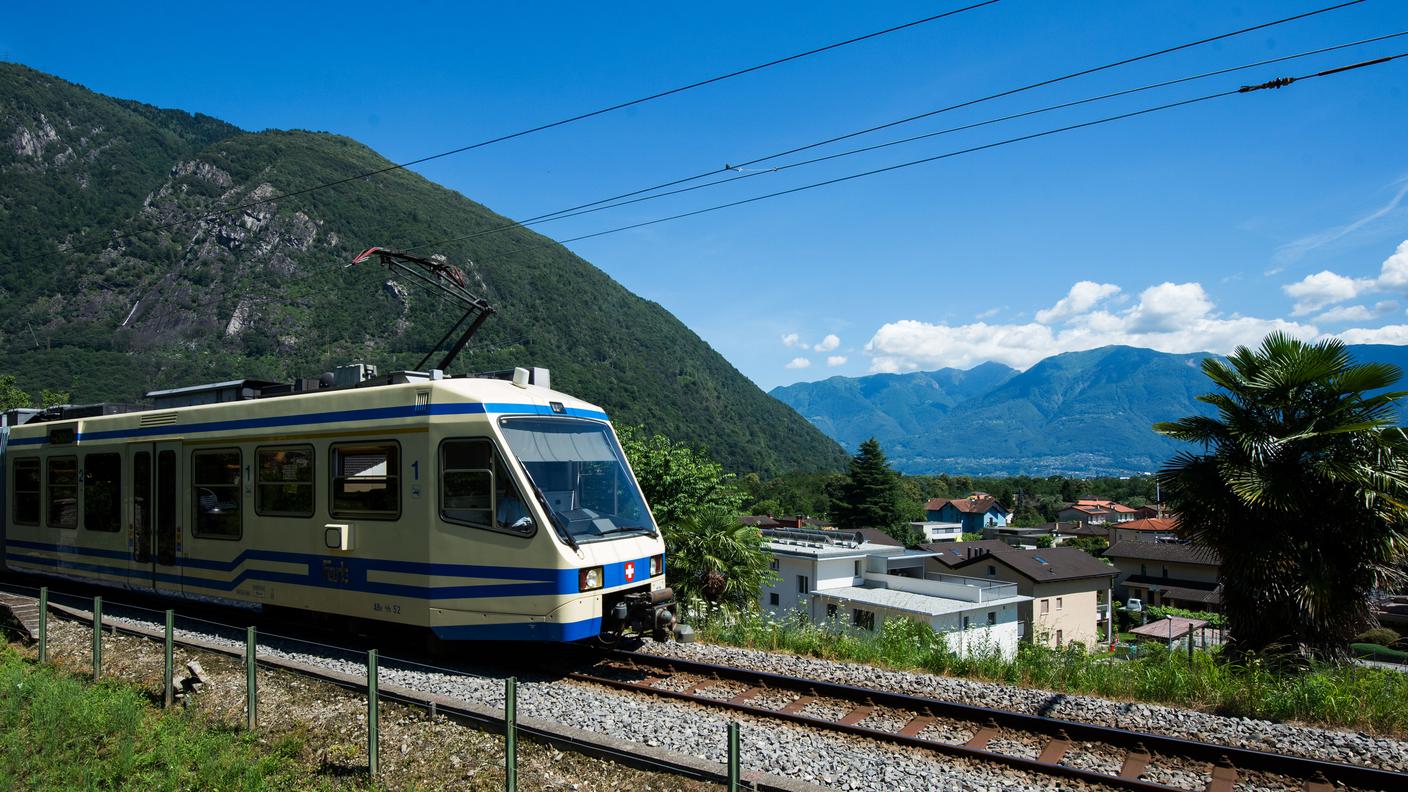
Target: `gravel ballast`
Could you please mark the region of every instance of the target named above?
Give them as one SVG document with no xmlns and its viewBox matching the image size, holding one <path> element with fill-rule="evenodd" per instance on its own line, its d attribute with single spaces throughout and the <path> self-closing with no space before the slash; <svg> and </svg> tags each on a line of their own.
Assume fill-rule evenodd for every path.
<svg viewBox="0 0 1408 792">
<path fill-rule="evenodd" d="M 744 767 L 833 789 L 909 792 L 938 789 L 969 792 L 1091 790 L 1105 786 L 1036 774 L 958 757 L 948 757 L 746 716 L 734 717 L 741 725 Z M 728 717 L 717 710 L 698 705 L 614 691 L 596 685 L 565 681 L 537 682 L 519 680 L 518 713 L 719 763 L 726 761 Z M 503 707 L 503 677 L 471 675 L 420 665 L 400 663 L 383 655 L 379 672 L 383 685 L 396 685 L 464 701 Z M 291 651 L 287 642 L 271 639 L 260 641 L 259 654 L 327 668 L 349 674 L 365 675 L 365 664 L 360 660 L 309 645 L 306 651 Z M 226 631 L 177 629 L 178 637 L 194 638 L 240 648 L 244 644 Z M 115 615 L 105 616 L 105 623 L 161 627 L 155 620 L 126 618 Z"/>
<path fill-rule="evenodd" d="M 928 674 L 890 670 L 864 665 L 712 644 L 646 643 L 642 649 L 646 653 L 907 694 L 1081 722 L 1199 740 L 1226 745 L 1408 772 L 1408 742 L 1359 732 L 1348 732 L 1245 718 L 1234 718 L 1167 706 L 1128 702 Z"/>
</svg>

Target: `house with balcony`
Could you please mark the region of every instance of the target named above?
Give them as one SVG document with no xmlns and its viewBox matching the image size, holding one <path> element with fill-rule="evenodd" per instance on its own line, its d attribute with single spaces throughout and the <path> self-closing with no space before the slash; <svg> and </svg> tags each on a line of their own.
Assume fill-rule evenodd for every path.
<svg viewBox="0 0 1408 792">
<path fill-rule="evenodd" d="M 763 610 L 781 617 L 800 612 L 816 624 L 832 623 L 850 630 L 879 631 L 886 621 L 903 618 L 928 624 L 959 654 L 993 650 L 1011 658 L 1025 629 L 1018 616 L 1020 605 L 1031 598 L 1020 595 L 1015 584 L 926 571 L 926 563 L 935 553 L 868 541 L 856 532 L 792 530 L 763 530 L 765 541 L 779 579 L 760 593 Z"/>
<path fill-rule="evenodd" d="M 953 567 L 955 573 L 1016 584 L 1018 593 L 1031 599 L 1019 606 L 1019 619 L 1028 625 L 1026 640 L 1055 648 L 1077 641 L 1091 647 L 1108 639 L 1108 621 L 1117 569 L 1073 546 L 1038 549 L 1002 549 L 973 557 Z"/>
<path fill-rule="evenodd" d="M 1067 506 L 1056 514 L 1057 521 L 1075 521 L 1090 524 L 1100 524 L 1130 521 L 1136 518 L 1139 510 L 1114 501 L 1102 499 L 1081 499 Z"/>
<path fill-rule="evenodd" d="M 926 522 L 935 523 L 959 523 L 962 527 L 962 532 L 981 533 L 985 527 L 1007 526 L 1010 513 L 991 495 L 981 492 L 976 492 L 965 498 L 952 499 L 938 498 L 929 499 L 925 504 Z"/>
<path fill-rule="evenodd" d="M 1216 551 L 1201 545 L 1185 543 L 1163 543 L 1136 541 L 1118 541 L 1104 552 L 1104 558 L 1112 562 L 1118 571 L 1115 593 L 1122 598 L 1138 597 L 1147 605 L 1163 605 L 1198 611 L 1219 611 L 1221 606 L 1220 558 Z"/>
</svg>

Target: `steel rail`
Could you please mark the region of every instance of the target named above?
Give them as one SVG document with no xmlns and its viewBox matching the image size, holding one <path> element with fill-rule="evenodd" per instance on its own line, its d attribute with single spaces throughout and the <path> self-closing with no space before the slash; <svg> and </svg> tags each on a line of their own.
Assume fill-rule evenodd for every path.
<svg viewBox="0 0 1408 792">
<path fill-rule="evenodd" d="M 1408 789 L 1408 774 L 1372 767 L 1219 744 L 1185 738 L 1055 718 L 876 689 L 794 677 L 768 672 L 616 649 L 597 654 L 599 658 L 635 666 L 734 681 L 745 685 L 744 693 L 725 699 L 689 695 L 694 688 L 673 691 L 621 680 L 603 680 L 599 674 L 573 672 L 596 682 L 747 712 L 958 755 L 967 755 L 1047 774 L 1053 773 L 1133 789 L 1168 789 L 1173 788 L 1138 779 L 1148 765 L 1145 759 L 1155 754 L 1212 764 L 1207 792 L 1232 789 L 1236 785 L 1238 769 L 1290 776 L 1305 782 L 1307 790 L 1328 790 L 1338 783 L 1362 789 L 1389 790 Z M 803 715 L 796 701 L 781 711 L 747 704 L 747 699 L 766 689 L 799 692 L 806 701 L 827 697 L 861 703 L 848 715 L 835 722 Z M 1119 776 L 1058 765 L 1073 741 L 1101 743 L 1126 749 L 1126 761 Z M 1051 738 L 1035 760 L 987 751 L 986 744 L 1001 727 L 1044 735 Z M 917 734 L 936 716 L 979 725 L 974 737 L 962 744 L 917 739 Z M 909 723 L 894 733 L 858 725 L 877 706 L 916 713 Z"/>
</svg>

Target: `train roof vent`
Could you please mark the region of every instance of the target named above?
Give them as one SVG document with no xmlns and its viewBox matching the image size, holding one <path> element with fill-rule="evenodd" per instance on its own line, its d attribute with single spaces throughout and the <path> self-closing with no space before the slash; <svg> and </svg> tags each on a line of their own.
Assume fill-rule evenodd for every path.
<svg viewBox="0 0 1408 792">
<path fill-rule="evenodd" d="M 139 420 L 139 426 L 144 427 L 173 425 L 179 420 L 175 413 L 154 413 L 152 414 L 142 415 Z"/>
</svg>

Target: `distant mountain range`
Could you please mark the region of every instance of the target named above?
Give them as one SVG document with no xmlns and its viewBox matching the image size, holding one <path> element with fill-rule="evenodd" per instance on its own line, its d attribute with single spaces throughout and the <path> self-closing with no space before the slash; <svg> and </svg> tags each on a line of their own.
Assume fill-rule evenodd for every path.
<svg viewBox="0 0 1408 792">
<path fill-rule="evenodd" d="M 1212 410 L 1195 398 L 1213 388 L 1198 366 L 1208 354 L 1171 354 L 1123 345 L 1050 356 L 1022 373 L 998 363 L 985 363 L 973 369 L 842 377 L 775 388 L 769 393 L 793 408 L 850 451 L 872 435 L 879 440 L 896 468 L 908 473 L 957 473 L 973 475 L 1133 475 L 1154 471 L 1183 445 L 1152 432 L 1152 424 Z M 1387 362 L 1408 370 L 1408 346 L 1354 345 L 1349 350 L 1360 362 Z"/>
</svg>

